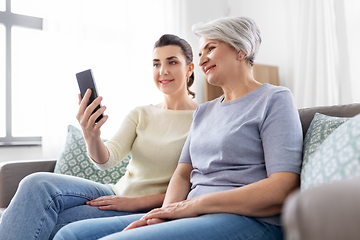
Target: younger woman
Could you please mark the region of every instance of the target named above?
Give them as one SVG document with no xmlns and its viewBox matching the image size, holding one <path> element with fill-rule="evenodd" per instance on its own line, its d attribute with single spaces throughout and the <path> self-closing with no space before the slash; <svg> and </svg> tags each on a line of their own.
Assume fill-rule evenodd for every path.
<svg viewBox="0 0 360 240">
<path fill-rule="evenodd" d="M 23 239 L 50 239 L 62 226 L 75 221 L 92 218 L 127 215 L 136 212 L 143 212 L 161 206 L 164 198 L 169 181 L 175 169 L 192 121 L 192 116 L 197 105 L 188 95 L 195 95 L 188 89 L 194 82 L 194 69 L 192 49 L 186 41 L 174 35 L 164 35 L 155 44 L 153 52 L 153 77 L 155 84 L 164 95 L 164 101 L 156 105 L 139 106 L 129 113 L 113 138 L 104 144 L 100 137 L 100 129 L 107 119 L 106 114 L 97 124 L 95 121 L 99 115 L 105 113 L 105 105 L 95 113 L 91 115 L 96 106 L 103 100 L 100 96 L 90 106 L 86 106 L 91 93 L 89 89 L 81 102 L 77 118 L 82 128 L 87 146 L 89 155 L 98 167 L 105 169 L 116 165 L 131 152 L 132 158 L 123 177 L 114 185 L 106 185 L 75 177 L 50 173 L 36 173 L 28 176 L 21 181 L 17 192 L 3 216 L 0 226 L 0 240 Z"/>
</svg>

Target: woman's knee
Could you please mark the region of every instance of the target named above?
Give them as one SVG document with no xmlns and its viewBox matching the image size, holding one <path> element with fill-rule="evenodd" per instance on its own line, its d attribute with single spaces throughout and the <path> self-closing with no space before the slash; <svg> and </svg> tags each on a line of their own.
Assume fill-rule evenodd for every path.
<svg viewBox="0 0 360 240">
<path fill-rule="evenodd" d="M 23 192 L 23 193 L 27 192 L 29 194 L 39 194 L 42 192 L 49 192 L 56 191 L 56 186 L 60 176 L 56 174 L 52 173 L 44 172 L 36 172 L 38 173 L 33 173 L 27 176 L 20 181 L 19 186 L 18 192 Z"/>
<path fill-rule="evenodd" d="M 28 175 L 21 180 L 19 184 L 19 187 L 22 187 L 31 188 L 40 184 L 40 185 L 44 182 L 50 181 L 49 180 L 50 177 L 50 180 L 53 174 L 54 173 L 42 172 L 37 172 Z"/>
</svg>

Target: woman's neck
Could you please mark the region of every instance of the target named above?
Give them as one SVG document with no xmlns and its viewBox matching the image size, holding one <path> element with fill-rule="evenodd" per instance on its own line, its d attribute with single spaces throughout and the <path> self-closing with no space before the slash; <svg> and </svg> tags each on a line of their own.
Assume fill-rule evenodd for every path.
<svg viewBox="0 0 360 240">
<path fill-rule="evenodd" d="M 248 69 L 248 71 L 244 71 L 244 68 L 239 74 L 233 75 L 235 76 L 239 76 L 235 79 L 231 79 L 225 82 L 221 87 L 224 93 L 225 97 L 223 101 L 223 102 L 227 102 L 232 101 L 238 99 L 260 87 L 262 84 L 257 81 L 253 78 L 252 71 L 252 69 Z"/>
<path fill-rule="evenodd" d="M 195 110 L 198 105 L 195 101 L 194 101 L 187 95 L 181 94 L 183 95 L 177 96 L 164 95 L 164 100 L 163 102 L 158 104 L 157 106 L 164 109 L 175 110 Z"/>
</svg>

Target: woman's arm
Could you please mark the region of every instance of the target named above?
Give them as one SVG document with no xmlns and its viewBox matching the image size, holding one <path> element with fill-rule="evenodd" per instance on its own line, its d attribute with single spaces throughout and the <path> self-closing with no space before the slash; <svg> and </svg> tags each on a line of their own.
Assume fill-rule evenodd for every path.
<svg viewBox="0 0 360 240">
<path fill-rule="evenodd" d="M 164 194 L 151 195 L 138 197 L 107 196 L 101 197 L 88 202 L 86 204 L 93 206 L 99 206 L 99 210 L 108 210 L 127 211 L 131 212 L 142 211 L 148 211 L 155 208 L 167 205 L 174 202 L 179 202 L 185 200 L 190 190 L 190 174 L 193 168 L 191 164 L 183 163 L 179 163 L 170 181 L 166 195 Z"/>
<path fill-rule="evenodd" d="M 187 200 L 178 203 L 168 204 L 167 206 L 153 210 L 143 217 L 143 219 L 148 221 L 151 219 L 174 219 L 197 216 L 205 214 L 218 213 L 229 213 L 253 217 L 263 217 L 272 216 L 280 213 L 284 202 L 287 196 L 295 189 L 299 186 L 299 175 L 291 172 L 280 172 L 272 174 L 267 178 L 257 182 L 235 189 L 225 191 L 206 194 Z"/>
<path fill-rule="evenodd" d="M 170 181 L 164 201 L 163 206 L 165 206 L 171 203 L 182 201 L 186 199 L 191 187 L 190 179 L 190 175 L 193 168 L 191 164 L 185 163 L 179 163 Z"/>
<path fill-rule="evenodd" d="M 197 197 L 198 204 L 197 208 L 199 209 L 197 213 L 198 215 L 210 213 L 232 213 L 252 217 L 263 217 L 272 216 L 280 213 L 284 202 L 288 195 L 299 186 L 300 179 L 298 174 L 287 172 L 278 172 L 272 174 L 267 178 L 251 184 L 238 188 L 226 191 L 202 195 Z"/>
<path fill-rule="evenodd" d="M 170 181 L 166 194 L 162 208 L 157 209 L 167 209 L 168 206 L 171 206 L 185 200 L 190 190 L 191 185 L 190 182 L 190 174 L 193 169 L 192 165 L 187 163 L 179 163 Z M 146 218 L 148 219 L 143 218 L 139 220 L 132 223 L 126 228 L 123 230 L 127 230 L 144 226 L 159 223 L 164 221 L 163 218 L 152 217 L 154 218 Z M 152 213 L 153 209 L 150 213 Z"/>
<path fill-rule="evenodd" d="M 106 196 L 95 199 L 86 203 L 88 205 L 94 206 L 98 206 L 100 210 L 112 210 L 130 212 L 150 211 L 150 210 L 161 206 L 163 202 L 165 194 L 158 194 L 154 195 L 148 195 L 137 197 L 125 197 L 113 195 L 114 196 Z"/>
</svg>

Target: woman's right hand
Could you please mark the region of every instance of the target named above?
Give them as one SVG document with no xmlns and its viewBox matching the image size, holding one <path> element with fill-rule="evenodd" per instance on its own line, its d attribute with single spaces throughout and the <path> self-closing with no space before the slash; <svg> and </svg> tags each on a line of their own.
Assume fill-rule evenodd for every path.
<svg viewBox="0 0 360 240">
<path fill-rule="evenodd" d="M 104 116 L 99 122 L 95 123 L 95 120 L 102 114 L 103 114 L 107 107 L 103 106 L 99 109 L 93 114 L 92 113 L 97 106 L 101 103 L 103 97 L 99 97 L 94 100 L 88 107 L 87 104 L 91 95 L 91 91 L 92 90 L 88 89 L 85 94 L 83 99 L 81 98 L 81 94 L 78 95 L 79 99 L 79 110 L 76 117 L 80 124 L 86 141 L 91 141 L 97 139 L 99 139 L 101 133 L 100 129 L 102 126 L 106 121 L 108 117 L 109 116 Z"/>
</svg>

